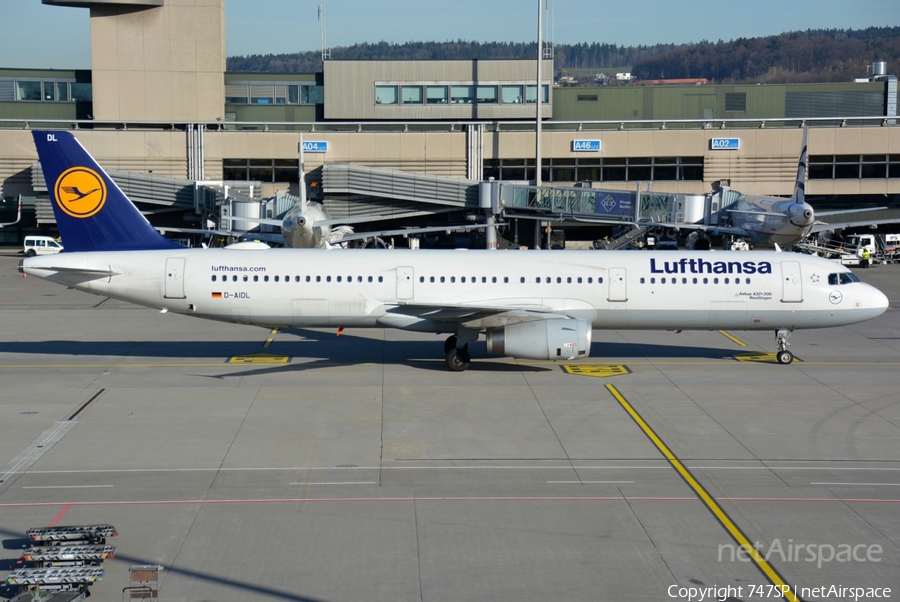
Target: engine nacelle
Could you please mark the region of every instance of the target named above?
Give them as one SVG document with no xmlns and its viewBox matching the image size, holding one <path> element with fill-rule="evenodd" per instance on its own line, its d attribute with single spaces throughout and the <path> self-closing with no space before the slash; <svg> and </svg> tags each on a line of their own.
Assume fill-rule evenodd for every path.
<svg viewBox="0 0 900 602">
<path fill-rule="evenodd" d="M 550 319 L 518 323 L 501 328 L 487 329 L 486 340 L 488 353 L 519 358 L 546 360 L 567 360 L 587 357 L 590 353 L 592 326 L 588 321 L 577 319 Z"/>
</svg>

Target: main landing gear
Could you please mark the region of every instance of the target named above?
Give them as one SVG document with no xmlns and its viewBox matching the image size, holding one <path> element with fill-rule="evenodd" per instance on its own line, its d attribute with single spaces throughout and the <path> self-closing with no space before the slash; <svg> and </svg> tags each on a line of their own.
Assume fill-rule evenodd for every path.
<svg viewBox="0 0 900 602">
<path fill-rule="evenodd" d="M 777 349 L 776 358 L 779 364 L 791 364 L 794 358 L 792 353 L 786 349 L 788 344 L 787 340 L 791 333 L 791 331 L 784 329 L 776 330 L 776 337 Z"/>
<path fill-rule="evenodd" d="M 447 338 L 444 344 L 445 360 L 447 367 L 452 371 L 465 371 L 469 366 L 471 361 L 467 342 L 458 348 L 458 337 L 454 335 Z"/>
</svg>

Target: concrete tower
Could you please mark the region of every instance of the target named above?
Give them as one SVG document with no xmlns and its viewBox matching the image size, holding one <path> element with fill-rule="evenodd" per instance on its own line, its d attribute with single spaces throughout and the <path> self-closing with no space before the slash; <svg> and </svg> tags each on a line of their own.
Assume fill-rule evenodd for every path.
<svg viewBox="0 0 900 602">
<path fill-rule="evenodd" d="M 206 121 L 213 121 L 223 116 L 225 56 L 225 0 L 42 0 L 43 4 L 90 8 L 92 79 L 94 116 L 97 120 Z"/>
</svg>

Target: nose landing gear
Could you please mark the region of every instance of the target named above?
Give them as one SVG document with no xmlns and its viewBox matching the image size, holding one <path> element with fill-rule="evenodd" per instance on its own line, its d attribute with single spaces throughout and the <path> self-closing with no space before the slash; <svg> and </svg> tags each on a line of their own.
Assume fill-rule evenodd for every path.
<svg viewBox="0 0 900 602">
<path fill-rule="evenodd" d="M 776 331 L 776 339 L 777 349 L 776 358 L 779 364 L 784 364 L 786 365 L 792 363 L 794 356 L 787 348 L 788 343 L 787 340 L 792 332 L 786 329 L 781 329 Z"/>
</svg>

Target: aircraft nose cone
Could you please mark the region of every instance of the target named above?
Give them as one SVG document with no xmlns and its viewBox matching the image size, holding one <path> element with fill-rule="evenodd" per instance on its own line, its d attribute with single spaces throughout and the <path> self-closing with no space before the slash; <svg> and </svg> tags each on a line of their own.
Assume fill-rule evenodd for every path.
<svg viewBox="0 0 900 602">
<path fill-rule="evenodd" d="M 814 219 L 814 212 L 811 206 L 806 203 L 797 203 L 790 207 L 790 212 L 796 225 L 808 225 L 812 223 Z"/>
<path fill-rule="evenodd" d="M 878 289 L 874 289 L 873 300 L 873 308 L 880 309 L 883 313 L 887 309 L 889 305 L 889 301 L 887 297 L 883 292 Z"/>
</svg>

